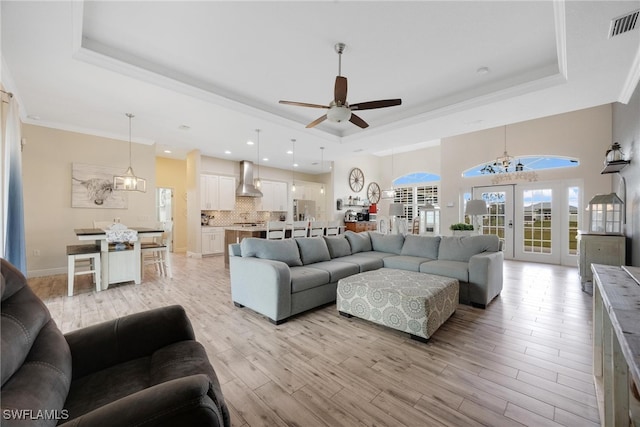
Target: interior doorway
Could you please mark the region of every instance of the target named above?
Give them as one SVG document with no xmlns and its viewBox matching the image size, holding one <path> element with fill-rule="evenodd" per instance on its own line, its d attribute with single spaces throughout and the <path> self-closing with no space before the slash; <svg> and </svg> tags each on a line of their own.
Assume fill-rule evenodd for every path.
<svg viewBox="0 0 640 427">
<path fill-rule="evenodd" d="M 174 209 L 173 196 L 174 192 L 173 188 L 159 187 L 156 190 L 156 220 L 159 222 L 174 221 Z M 173 253 L 173 246 L 175 226 L 174 226 L 170 235 L 169 250 Z"/>
</svg>

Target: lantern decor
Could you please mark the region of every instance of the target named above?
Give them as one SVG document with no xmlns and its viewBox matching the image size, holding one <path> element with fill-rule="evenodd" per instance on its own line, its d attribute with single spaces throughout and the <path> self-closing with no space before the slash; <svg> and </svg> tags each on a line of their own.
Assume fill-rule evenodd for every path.
<svg viewBox="0 0 640 427">
<path fill-rule="evenodd" d="M 619 142 L 614 142 L 609 149 L 605 152 L 604 168 L 601 172 L 601 174 L 616 173 L 620 171 L 627 165 L 630 163 L 630 160 L 625 160 L 625 156 L 621 149 Z"/>
<path fill-rule="evenodd" d="M 623 224 L 624 202 L 614 193 L 603 195 L 597 195 L 592 198 L 588 205 L 590 225 L 590 232 L 597 234 L 623 234 Z"/>
</svg>

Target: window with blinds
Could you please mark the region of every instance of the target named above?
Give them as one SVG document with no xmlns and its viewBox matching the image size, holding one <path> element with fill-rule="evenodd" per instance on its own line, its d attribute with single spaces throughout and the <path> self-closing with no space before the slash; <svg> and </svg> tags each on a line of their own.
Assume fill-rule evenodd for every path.
<svg viewBox="0 0 640 427">
<path fill-rule="evenodd" d="M 410 220 L 418 215 L 419 207 L 428 204 L 437 205 L 439 202 L 439 185 L 423 185 L 425 186 L 407 187 L 399 187 L 395 188 L 394 203 L 399 203 L 403 204 L 404 215 L 402 217 Z"/>
</svg>

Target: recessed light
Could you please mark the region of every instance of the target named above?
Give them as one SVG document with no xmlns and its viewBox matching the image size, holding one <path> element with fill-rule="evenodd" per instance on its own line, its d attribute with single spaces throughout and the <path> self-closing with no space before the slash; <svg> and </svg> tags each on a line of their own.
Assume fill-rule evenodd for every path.
<svg viewBox="0 0 640 427">
<path fill-rule="evenodd" d="M 173 152 L 170 150 L 164 150 L 164 153 L 168 153 L 169 154 Z"/>
<path fill-rule="evenodd" d="M 254 142 L 250 140 L 248 140 L 247 143 L 247 145 L 254 145 Z"/>
<path fill-rule="evenodd" d="M 299 164 L 295 163 L 294 162 L 293 167 L 298 167 L 298 165 Z"/>
<path fill-rule="evenodd" d="M 262 159 L 262 161 L 267 162 L 269 161 L 269 158 L 265 157 Z"/>
<path fill-rule="evenodd" d="M 181 130 L 189 130 L 190 128 L 190 126 L 186 125 L 182 124 L 184 125 L 180 125 L 178 128 Z"/>
<path fill-rule="evenodd" d="M 490 71 L 490 69 L 488 67 L 484 66 L 482 67 L 481 67 L 476 70 L 477 74 L 481 75 L 485 75 L 489 73 Z"/>
<path fill-rule="evenodd" d="M 289 150 L 285 153 L 288 154 L 293 154 L 293 151 L 291 150 Z"/>
<path fill-rule="evenodd" d="M 224 153 L 228 155 L 232 153 L 231 152 L 230 150 L 225 150 Z"/>
</svg>

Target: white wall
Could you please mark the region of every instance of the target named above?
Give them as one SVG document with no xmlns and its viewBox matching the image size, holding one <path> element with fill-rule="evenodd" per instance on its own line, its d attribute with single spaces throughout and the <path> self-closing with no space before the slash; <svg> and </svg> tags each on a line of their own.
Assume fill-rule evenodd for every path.
<svg viewBox="0 0 640 427">
<path fill-rule="evenodd" d="M 620 176 L 614 176 L 612 191 L 618 192 L 620 188 L 625 188 L 618 186 L 621 177 L 626 184 L 626 214 L 627 258 L 627 264 L 640 267 L 640 85 L 638 85 L 629 103 L 625 105 L 619 103 L 613 104 L 613 135 L 612 142 L 619 142 L 625 155 L 631 162 L 626 168 L 621 171 Z"/>
<path fill-rule="evenodd" d="M 111 220 L 117 217 L 125 224 L 134 226 L 144 224 L 155 219 L 155 150 L 153 146 L 132 143 L 132 165 L 135 173 L 147 180 L 147 193 L 134 192 L 127 194 L 129 206 L 125 209 L 71 208 L 71 185 L 72 163 L 82 163 L 120 168 L 124 174 L 129 162 L 129 142 L 30 125 L 23 125 L 23 136 L 27 142 L 23 151 L 23 182 L 28 276 L 35 276 L 66 273 L 66 245 L 79 243 L 74 233 L 74 228 L 93 228 L 93 220 Z M 37 250 L 40 255 L 34 255 Z"/>
<path fill-rule="evenodd" d="M 605 105 L 574 112 L 508 125 L 507 130 L 507 151 L 511 156 L 528 155 L 544 155 L 565 156 L 578 158 L 580 163 L 579 167 L 538 171 L 538 181 L 553 181 L 583 179 L 584 191 L 583 199 L 586 204 L 595 194 L 610 193 L 611 175 L 601 175 L 605 151 L 611 143 L 611 105 Z M 504 128 L 500 127 L 443 139 L 441 144 L 442 174 L 441 196 L 442 194 L 441 229 L 444 235 L 450 224 L 459 222 L 459 194 L 476 186 L 491 185 L 491 175 L 472 178 L 462 178 L 461 172 L 484 162 L 492 160 L 504 152 Z M 522 182 L 512 182 L 507 184 L 522 184 Z M 446 207 L 451 202 L 454 207 Z"/>
</svg>

